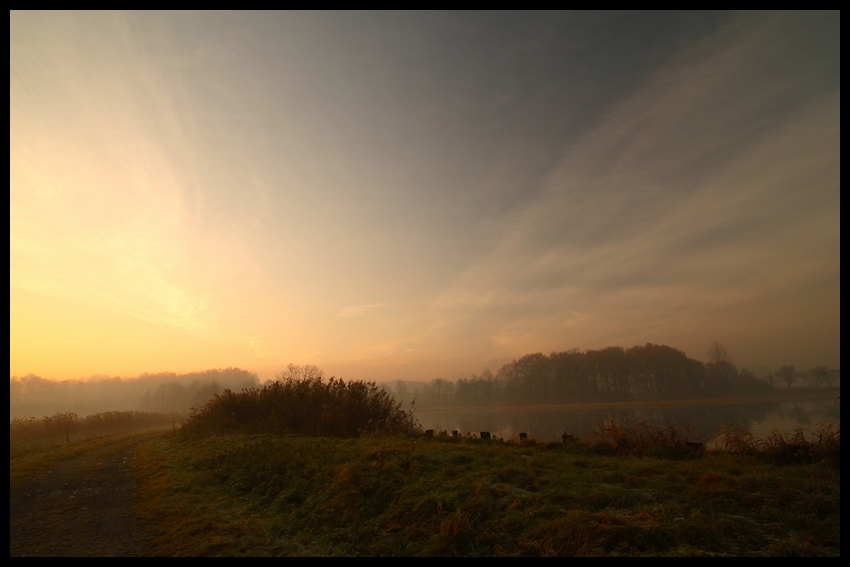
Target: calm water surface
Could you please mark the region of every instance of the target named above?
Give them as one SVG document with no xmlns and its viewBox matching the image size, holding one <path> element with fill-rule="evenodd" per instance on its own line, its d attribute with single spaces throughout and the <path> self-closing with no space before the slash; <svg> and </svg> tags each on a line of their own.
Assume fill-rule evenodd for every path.
<svg viewBox="0 0 850 567">
<path fill-rule="evenodd" d="M 723 430 L 738 429 L 752 433 L 756 437 L 763 438 L 774 430 L 787 434 L 799 427 L 805 430 L 814 429 L 823 422 L 840 424 L 840 403 L 834 396 L 817 401 L 732 403 L 696 403 L 687 405 L 644 407 L 600 407 L 567 409 L 556 407 L 510 408 L 420 409 L 413 412 L 425 429 L 446 430 L 459 430 L 463 435 L 485 431 L 506 439 L 517 438 L 519 432 L 526 432 L 532 438 L 542 441 L 560 441 L 563 432 L 585 438 L 598 432 L 600 423 L 614 418 L 621 423 L 635 423 L 644 422 L 650 425 L 663 427 L 670 425 L 682 432 L 690 431 L 694 439 L 710 442 Z"/>
</svg>

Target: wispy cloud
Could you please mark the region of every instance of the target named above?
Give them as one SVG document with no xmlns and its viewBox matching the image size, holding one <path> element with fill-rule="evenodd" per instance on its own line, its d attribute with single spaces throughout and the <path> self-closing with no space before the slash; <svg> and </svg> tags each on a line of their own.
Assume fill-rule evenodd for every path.
<svg viewBox="0 0 850 567">
<path fill-rule="evenodd" d="M 354 317 L 361 315 L 366 312 L 373 309 L 387 305 L 386 303 L 377 303 L 375 304 L 367 304 L 355 306 L 344 308 L 337 314 L 337 317 L 347 318 Z"/>
<path fill-rule="evenodd" d="M 840 27 L 838 13 L 493 14 L 458 18 L 456 14 L 44 13 L 10 13 L 10 285 L 22 300 L 9 327 L 27 357 L 12 352 L 14 372 L 26 373 L 67 351 L 91 366 L 78 374 L 114 373 L 97 362 L 103 344 L 121 345 L 123 324 L 152 339 L 126 346 L 138 365 L 174 342 L 174 361 L 191 345 L 193 360 L 222 360 L 227 365 L 314 363 L 333 373 L 332 363 L 419 366 L 423 376 L 441 358 L 443 369 L 550 349 L 665 341 L 700 357 L 710 341 L 723 340 L 741 362 L 757 352 L 759 364 L 775 364 L 789 351 L 809 353 L 786 362 L 837 364 L 840 350 Z M 59 332 L 52 347 L 36 332 L 52 315 L 37 304 L 44 297 L 71 322 L 96 311 L 85 339 L 72 344 Z"/>
<path fill-rule="evenodd" d="M 34 292 L 85 303 L 101 303 L 140 320 L 171 326 L 193 334 L 217 334 L 209 325 L 210 310 L 221 309 L 221 283 L 237 278 L 249 286 L 257 267 L 235 227 L 210 226 L 209 205 L 201 198 L 195 149 L 185 133 L 186 114 L 177 108 L 174 97 L 181 90 L 167 79 L 123 14 L 65 15 L 15 15 L 20 23 L 11 45 L 16 66 L 10 77 L 12 94 L 10 102 L 10 284 Z M 45 70 L 41 81 L 33 81 L 28 71 L 35 66 Z"/>
<path fill-rule="evenodd" d="M 600 126 L 575 143 L 549 176 L 541 192 L 506 224 L 502 240 L 489 254 L 468 268 L 433 304 L 436 312 L 464 327 L 463 334 L 486 333 L 500 346 L 518 342 L 521 349 L 634 340 L 666 340 L 678 344 L 700 320 L 704 331 L 694 341 L 741 334 L 730 315 L 749 322 L 774 319 L 777 310 L 799 313 L 812 297 L 804 291 L 824 280 L 835 284 L 817 293 L 837 294 L 838 270 L 840 93 L 805 94 L 805 75 L 790 80 L 786 74 L 776 75 L 774 66 L 783 58 L 776 45 L 791 52 L 799 47 L 783 39 L 784 18 L 776 18 L 736 31 L 725 30 L 696 47 L 601 117 Z M 574 311 L 588 313 L 586 321 L 576 321 Z M 825 313 L 813 313 L 805 327 Z"/>
</svg>

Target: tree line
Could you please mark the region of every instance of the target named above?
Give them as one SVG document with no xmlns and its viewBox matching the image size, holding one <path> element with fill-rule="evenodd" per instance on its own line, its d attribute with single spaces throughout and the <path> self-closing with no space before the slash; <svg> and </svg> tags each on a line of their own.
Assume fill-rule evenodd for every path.
<svg viewBox="0 0 850 567">
<path fill-rule="evenodd" d="M 388 386 L 399 399 L 409 403 L 480 405 L 525 402 L 566 403 L 580 401 L 626 400 L 637 398 L 674 398 L 719 395 L 768 393 L 783 382 L 789 387 L 796 382 L 808 381 L 812 386 L 830 386 L 838 382 L 839 372 L 819 365 L 803 373 L 788 365 L 781 366 L 778 372 L 759 378 L 749 370 L 737 368 L 724 345 L 716 343 L 708 350 L 709 362 L 705 363 L 689 357 L 683 352 L 670 346 L 648 344 L 629 348 L 611 347 L 598 350 L 553 352 L 548 356 L 541 353 L 529 354 L 504 365 L 495 372 L 490 370 L 455 381 L 436 379 L 426 384 L 417 385 L 399 380 Z"/>
<path fill-rule="evenodd" d="M 227 389 L 238 390 L 258 386 L 259 380 L 255 373 L 236 368 L 226 368 L 179 374 L 170 372 L 166 373 L 146 374 L 133 378 L 94 376 L 86 380 L 53 380 L 34 375 L 10 376 L 10 419 L 17 417 L 42 416 L 68 412 L 85 415 L 108 411 L 132 411 L 188 413 L 192 407 L 202 407 L 208 400 Z"/>
</svg>

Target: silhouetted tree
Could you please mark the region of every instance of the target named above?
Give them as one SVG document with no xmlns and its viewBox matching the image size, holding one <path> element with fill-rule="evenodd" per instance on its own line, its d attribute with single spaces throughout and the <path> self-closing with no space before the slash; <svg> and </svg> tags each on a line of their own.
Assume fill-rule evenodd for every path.
<svg viewBox="0 0 850 567">
<path fill-rule="evenodd" d="M 777 378 L 787 384 L 789 389 L 796 380 L 797 372 L 793 365 L 782 365 L 777 372 Z"/>
<path fill-rule="evenodd" d="M 323 376 L 323 371 L 314 365 L 299 366 L 294 364 L 289 364 L 286 370 L 280 373 L 276 377 L 278 381 L 294 380 L 306 380 L 321 379 Z"/>
<path fill-rule="evenodd" d="M 725 392 L 729 392 L 733 390 L 738 380 L 738 370 L 733 361 L 726 347 L 722 344 L 714 341 L 708 350 L 709 363 L 706 365 L 711 383 L 711 388 Z"/>
<path fill-rule="evenodd" d="M 586 361 L 585 355 L 576 349 L 564 352 L 554 352 L 549 356 L 552 375 L 554 395 L 557 399 L 566 400 L 575 397 L 582 398 L 591 397 L 595 392 L 594 385 L 587 380 L 585 371 Z"/>
<path fill-rule="evenodd" d="M 832 386 L 835 377 L 826 366 L 815 366 L 808 371 L 807 375 L 812 386 L 820 387 L 825 386 Z"/>
<path fill-rule="evenodd" d="M 716 341 L 708 348 L 708 357 L 710 362 L 718 363 L 727 362 L 733 365 L 733 361 L 726 347 L 722 344 Z"/>
</svg>

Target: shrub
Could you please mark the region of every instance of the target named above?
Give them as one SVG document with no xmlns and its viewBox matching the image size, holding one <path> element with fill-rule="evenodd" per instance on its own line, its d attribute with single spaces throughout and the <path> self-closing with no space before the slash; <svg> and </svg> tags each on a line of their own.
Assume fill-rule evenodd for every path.
<svg viewBox="0 0 850 567">
<path fill-rule="evenodd" d="M 300 433 L 316 435 L 355 437 L 368 433 L 414 434 L 421 428 L 411 413 L 401 410 L 401 402 L 396 402 L 387 392 L 377 387 L 374 382 L 348 381 L 332 377 L 327 383 L 320 376 L 300 379 L 288 378 L 268 384 L 261 389 L 251 388 L 238 393 L 226 390 L 198 410 L 194 410 L 185 426 L 187 431 L 200 433 L 233 432 L 274 433 Z"/>
</svg>

